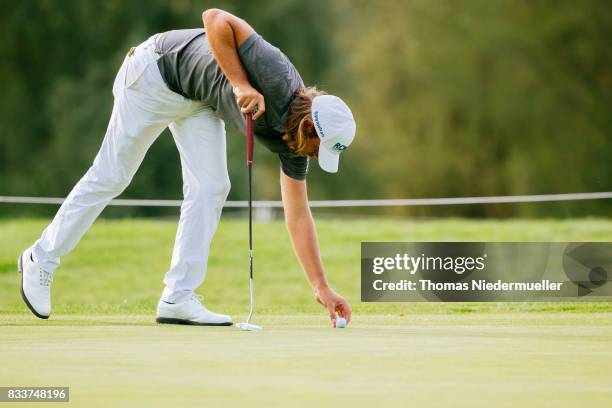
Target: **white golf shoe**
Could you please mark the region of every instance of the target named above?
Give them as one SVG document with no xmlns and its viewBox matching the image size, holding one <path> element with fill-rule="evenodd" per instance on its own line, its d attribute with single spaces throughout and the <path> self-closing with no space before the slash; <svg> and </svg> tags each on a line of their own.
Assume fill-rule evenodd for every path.
<svg viewBox="0 0 612 408">
<path fill-rule="evenodd" d="M 202 305 L 201 300 L 195 293 L 190 299 L 179 303 L 168 303 L 162 300 L 159 301 L 157 309 L 157 316 L 156 320 L 158 323 L 191 325 L 212 326 L 231 326 L 233 323 L 230 316 L 214 313 L 208 310 Z"/>
<path fill-rule="evenodd" d="M 49 319 L 51 308 L 51 299 L 50 292 L 53 274 L 44 270 L 33 258 L 31 250 L 29 249 L 21 254 L 18 260 L 18 270 L 21 275 L 21 294 L 24 301 L 33 314 L 42 319 Z"/>
</svg>

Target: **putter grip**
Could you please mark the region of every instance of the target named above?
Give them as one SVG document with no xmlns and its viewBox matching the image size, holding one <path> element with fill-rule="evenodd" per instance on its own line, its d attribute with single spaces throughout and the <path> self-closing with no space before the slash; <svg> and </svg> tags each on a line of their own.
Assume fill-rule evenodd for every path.
<svg viewBox="0 0 612 408">
<path fill-rule="evenodd" d="M 246 115 L 247 151 L 247 165 L 252 167 L 253 160 L 254 134 L 252 114 L 248 113 Z"/>
</svg>

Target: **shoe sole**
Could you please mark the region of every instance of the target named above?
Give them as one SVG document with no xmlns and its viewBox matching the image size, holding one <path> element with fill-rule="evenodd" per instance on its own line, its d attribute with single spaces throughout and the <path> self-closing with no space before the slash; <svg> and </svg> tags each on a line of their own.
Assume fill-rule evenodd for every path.
<svg viewBox="0 0 612 408">
<path fill-rule="evenodd" d="M 216 323 L 201 323 L 183 319 L 171 318 L 157 317 L 155 322 L 162 324 L 190 325 L 199 326 L 232 326 L 234 322 Z"/>
<path fill-rule="evenodd" d="M 31 312 L 37 317 L 41 319 L 48 319 L 50 315 L 42 315 L 37 312 L 30 303 L 27 298 L 24 292 L 23 287 L 23 263 L 22 261 L 23 253 L 19 256 L 18 261 L 18 271 L 21 276 L 20 277 L 20 290 L 22 298 L 25 303 Z"/>
</svg>

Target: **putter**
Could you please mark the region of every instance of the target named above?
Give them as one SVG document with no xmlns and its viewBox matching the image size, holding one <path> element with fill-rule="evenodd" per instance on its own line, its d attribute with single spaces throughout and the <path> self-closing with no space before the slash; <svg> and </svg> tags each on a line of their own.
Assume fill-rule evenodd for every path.
<svg viewBox="0 0 612 408">
<path fill-rule="evenodd" d="M 253 268 L 253 256 L 252 233 L 252 176 L 253 154 L 254 134 L 252 114 L 250 113 L 246 115 L 247 143 L 247 156 L 248 178 L 248 195 L 249 233 L 249 253 L 250 259 L 249 263 L 250 277 L 250 311 L 246 322 L 236 324 L 236 328 L 247 331 L 261 331 L 263 327 L 250 323 L 254 312 L 254 291 Z"/>
</svg>

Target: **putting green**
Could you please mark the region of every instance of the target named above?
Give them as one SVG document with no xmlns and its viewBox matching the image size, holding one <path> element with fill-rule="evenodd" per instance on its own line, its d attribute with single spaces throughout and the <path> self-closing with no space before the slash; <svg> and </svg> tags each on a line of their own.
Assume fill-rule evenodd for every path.
<svg viewBox="0 0 612 408">
<path fill-rule="evenodd" d="M 163 286 L 161 280 L 170 260 L 176 223 L 151 220 L 98 220 L 73 253 L 63 258 L 53 285 L 53 315 L 49 321 L 38 320 L 28 312 L 19 295 L 19 281 L 15 262 L 19 253 L 36 239 L 49 220 L 0 220 L 0 386 L 70 386 L 72 407 L 345 407 L 419 407 L 442 406 L 465 407 L 609 407 L 612 400 L 612 302 L 538 303 L 361 303 L 359 289 L 360 241 L 551 241 L 612 241 L 612 220 L 520 220 L 498 221 L 451 220 L 424 221 L 368 219 L 351 221 L 319 220 L 317 224 L 326 268 L 332 285 L 352 303 L 355 321 L 346 329 L 331 329 L 324 310 L 316 304 L 294 255 L 283 223 L 256 224 L 256 318 L 253 322 L 265 326 L 262 333 L 243 332 L 233 328 L 159 326 L 153 323 L 155 307 Z M 208 308 L 233 315 L 240 322 L 249 308 L 245 220 L 223 220 L 214 240 L 206 283 L 201 290 Z"/>
<path fill-rule="evenodd" d="M 66 315 L 47 321 L 39 321 L 25 314 L 0 315 L 0 384 L 19 386 L 70 386 L 70 407 L 177 407 L 200 406 L 215 407 L 276 406 L 299 407 L 328 406 L 373 407 L 439 406 L 480 407 L 586 407 L 609 406 L 612 396 L 612 313 L 535 313 L 416 315 L 402 317 L 398 315 L 357 315 L 348 329 L 331 329 L 323 315 L 259 316 L 255 322 L 264 325 L 264 331 L 257 333 L 239 331 L 235 328 L 220 328 L 155 325 L 150 315 L 98 316 Z"/>
</svg>

